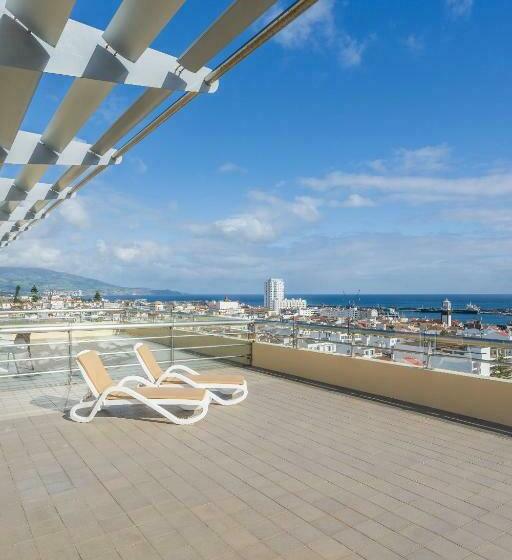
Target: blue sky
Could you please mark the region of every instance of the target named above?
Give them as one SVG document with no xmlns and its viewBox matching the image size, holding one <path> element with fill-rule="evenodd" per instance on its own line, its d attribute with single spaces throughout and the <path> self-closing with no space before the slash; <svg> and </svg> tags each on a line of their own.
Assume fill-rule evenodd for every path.
<svg viewBox="0 0 512 560">
<path fill-rule="evenodd" d="M 87 275 L 122 285 L 168 288 L 194 293 L 229 293 L 260 292 L 266 276 L 284 276 L 289 292 L 365 292 L 369 293 L 434 292 L 512 292 L 512 216 L 511 113 L 512 4 L 506 0 L 419 0 L 379 2 L 321 0 L 297 22 L 222 79 L 218 93 L 200 97 L 125 157 L 123 164 L 110 169 L 57 212 L 0 253 L 0 263 L 40 266 Z M 230 3 L 189 0 L 152 47 L 177 56 Z M 22 127 L 41 133 L 70 83 L 69 78 L 45 76 Z M 134 87 L 117 86 L 93 119 L 78 135 L 92 143 L 141 91 Z M 105 27 L 120 2 L 78 0 L 72 17 L 91 25 Z M 4 176 L 14 176 L 15 167 L 3 166 Z"/>
</svg>

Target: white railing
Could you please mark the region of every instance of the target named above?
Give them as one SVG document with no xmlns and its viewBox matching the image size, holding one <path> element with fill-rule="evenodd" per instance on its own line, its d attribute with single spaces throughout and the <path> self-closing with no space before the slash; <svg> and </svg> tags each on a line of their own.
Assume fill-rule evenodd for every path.
<svg viewBox="0 0 512 560">
<path fill-rule="evenodd" d="M 78 372 L 74 359 L 78 352 L 89 347 L 97 349 L 109 369 L 137 367 L 133 347 L 136 342 L 145 341 L 152 343 L 159 363 L 166 367 L 175 363 L 204 362 L 220 360 L 236 360 L 250 365 L 251 349 L 250 339 L 251 335 L 250 321 L 213 321 L 167 322 L 152 323 L 112 322 L 67 325 L 51 324 L 43 325 L 25 324 L 0 327 L 0 379 L 39 376 L 68 376 L 67 382 L 71 383 L 74 375 Z M 119 363 L 113 363 L 112 358 L 121 359 Z"/>
<path fill-rule="evenodd" d="M 447 335 L 436 335 L 429 332 L 417 332 L 360 328 L 350 324 L 342 326 L 316 323 L 296 322 L 257 321 L 255 325 L 255 340 L 307 350 L 326 352 L 348 356 L 391 361 L 411 366 L 443 371 L 455 371 L 489 376 L 494 374 L 499 359 L 506 360 L 500 364 L 504 367 L 509 366 L 512 376 L 512 341 L 505 339 L 493 339 Z"/>
</svg>

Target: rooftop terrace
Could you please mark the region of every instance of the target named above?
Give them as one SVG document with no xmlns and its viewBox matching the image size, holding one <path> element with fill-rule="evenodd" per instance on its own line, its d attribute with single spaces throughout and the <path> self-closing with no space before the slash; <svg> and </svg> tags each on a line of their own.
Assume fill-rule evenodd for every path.
<svg viewBox="0 0 512 560">
<path fill-rule="evenodd" d="M 193 426 L 174 426 L 145 409 L 125 408 L 100 413 L 91 424 L 73 424 L 61 411 L 84 393 L 80 382 L 68 388 L 62 380 L 44 376 L 2 380 L 2 414 L 0 418 L 0 496 L 0 557 L 4 559 L 188 559 L 291 559 L 446 560 L 508 559 L 512 557 L 512 440 L 507 436 L 325 388 L 289 380 L 217 361 L 203 364 L 203 368 L 244 373 L 249 383 L 249 399 L 234 407 L 212 406 L 206 418 Z"/>
</svg>

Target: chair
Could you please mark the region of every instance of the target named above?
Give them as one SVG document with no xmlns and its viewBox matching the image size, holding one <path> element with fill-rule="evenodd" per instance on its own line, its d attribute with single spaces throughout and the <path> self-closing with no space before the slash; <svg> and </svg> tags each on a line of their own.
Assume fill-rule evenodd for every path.
<svg viewBox="0 0 512 560">
<path fill-rule="evenodd" d="M 97 352 L 92 350 L 86 350 L 79 353 L 76 357 L 79 368 L 90 391 L 82 400 L 71 408 L 70 413 L 71 419 L 77 422 L 90 422 L 102 408 L 123 405 L 143 404 L 160 414 L 175 424 L 183 425 L 192 424 L 202 419 L 207 413 L 211 397 L 207 391 L 193 388 L 189 389 L 178 386 L 172 387 L 156 387 L 145 378 L 138 376 L 130 376 L 126 377 L 116 384 L 111 378 Z M 187 410 L 200 410 L 199 414 L 184 418 L 178 416 L 165 409 L 166 406 L 175 406 Z M 88 416 L 82 416 L 76 413 L 82 409 L 93 407 Z M 144 386 L 135 388 L 131 388 L 126 385 L 130 382 L 134 382 Z"/>
<path fill-rule="evenodd" d="M 243 376 L 223 374 L 219 375 L 211 374 L 200 374 L 187 366 L 179 364 L 171 366 L 164 372 L 157 362 L 151 349 L 145 344 L 138 343 L 133 346 L 137 357 L 147 377 L 157 388 L 165 384 L 185 384 L 197 389 L 205 389 L 209 391 L 213 402 L 223 405 L 234 405 L 244 400 L 248 393 L 247 383 Z"/>
</svg>

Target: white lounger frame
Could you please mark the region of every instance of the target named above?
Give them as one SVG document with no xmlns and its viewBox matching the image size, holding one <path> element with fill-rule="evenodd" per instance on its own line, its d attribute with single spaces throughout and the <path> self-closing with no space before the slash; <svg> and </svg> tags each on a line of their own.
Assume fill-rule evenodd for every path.
<svg viewBox="0 0 512 560">
<path fill-rule="evenodd" d="M 155 384 L 140 376 L 128 376 L 122 379 L 119 383 L 107 388 L 100 395 L 79 361 L 76 362 L 86 382 L 90 392 L 83 397 L 80 402 L 74 405 L 70 410 L 70 419 L 82 423 L 91 421 L 102 408 L 123 405 L 143 404 L 160 414 L 175 424 L 184 425 L 189 425 L 199 421 L 207 415 L 211 395 L 206 391 L 204 400 L 181 399 L 177 398 L 169 399 L 148 399 L 125 385 L 131 382 L 146 386 L 154 387 Z M 186 410 L 202 409 L 199 414 L 186 418 L 180 418 L 164 408 L 166 406 L 176 406 Z M 108 396 L 113 392 L 126 394 L 130 398 L 109 400 Z M 77 415 L 78 410 L 93 407 L 88 416 Z M 79 353 L 77 357 L 90 351 L 86 350 Z"/>
<path fill-rule="evenodd" d="M 247 381 L 245 379 L 243 384 L 232 384 L 228 383 L 222 384 L 212 384 L 202 383 L 194 381 L 193 376 L 201 375 L 188 366 L 178 364 L 171 366 L 165 370 L 158 380 L 156 380 L 140 355 L 137 349 L 144 344 L 139 342 L 134 345 L 134 350 L 138 360 L 143 370 L 153 386 L 161 386 L 167 379 L 176 379 L 194 388 L 207 390 L 210 394 L 211 400 L 216 403 L 225 406 L 234 405 L 240 403 L 247 397 L 248 393 Z M 223 397 L 216 393 L 230 395 L 229 398 Z"/>
</svg>

